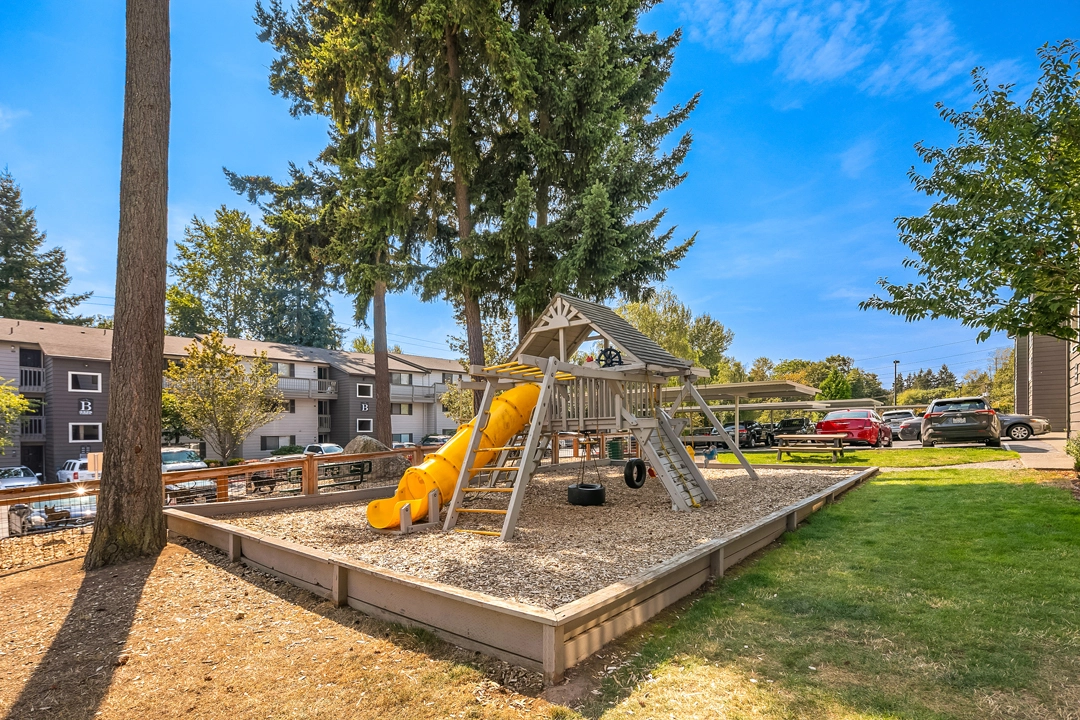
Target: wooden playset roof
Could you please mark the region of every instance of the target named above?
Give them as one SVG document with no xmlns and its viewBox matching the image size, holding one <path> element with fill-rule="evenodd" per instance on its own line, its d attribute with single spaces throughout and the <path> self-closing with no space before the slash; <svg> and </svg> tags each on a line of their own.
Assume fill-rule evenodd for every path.
<svg viewBox="0 0 1080 720">
<path fill-rule="evenodd" d="M 514 356 L 557 357 L 565 362 L 585 342 L 591 340 L 604 340 L 621 351 L 624 364 L 639 363 L 651 369 L 673 371 L 677 373 L 688 371 L 693 367 L 693 363 L 675 356 L 665 350 L 608 307 L 561 293 L 556 295 L 523 339 Z"/>
</svg>

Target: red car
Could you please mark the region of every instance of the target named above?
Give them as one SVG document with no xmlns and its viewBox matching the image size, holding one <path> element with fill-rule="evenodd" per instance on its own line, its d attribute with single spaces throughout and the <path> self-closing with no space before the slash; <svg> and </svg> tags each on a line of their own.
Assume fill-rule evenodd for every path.
<svg viewBox="0 0 1080 720">
<path fill-rule="evenodd" d="M 846 435 L 845 443 L 863 442 L 872 447 L 892 446 L 892 432 L 888 425 L 872 410 L 835 410 L 827 414 L 824 419 L 816 424 L 816 432 L 820 434 L 838 434 L 842 433 Z"/>
</svg>

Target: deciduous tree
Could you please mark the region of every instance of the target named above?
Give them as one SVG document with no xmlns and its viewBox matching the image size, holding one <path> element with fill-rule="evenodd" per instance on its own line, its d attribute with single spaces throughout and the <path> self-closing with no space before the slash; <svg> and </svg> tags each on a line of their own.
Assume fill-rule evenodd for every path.
<svg viewBox="0 0 1080 720">
<path fill-rule="evenodd" d="M 673 355 L 693 362 L 712 371 L 712 381 L 718 381 L 721 377 L 745 379 L 746 372 L 741 364 L 727 357 L 726 353 L 735 334 L 707 313 L 694 316 L 690 308 L 679 300 L 672 290 L 664 287 L 644 301 L 624 303 L 615 310 L 639 330 Z"/>
<path fill-rule="evenodd" d="M 821 382 L 816 398 L 824 400 L 847 399 L 852 397 L 851 387 L 846 378 L 839 368 L 834 367 L 829 373 L 825 380 Z"/>
<path fill-rule="evenodd" d="M 164 374 L 168 384 L 168 391 L 175 399 L 176 410 L 183 423 L 195 437 L 201 438 L 223 461 L 232 458 L 248 436 L 257 429 L 270 422 L 282 413 L 282 395 L 278 387 L 278 376 L 262 354 L 247 362 L 234 353 L 234 346 L 225 346 L 223 334 L 213 332 L 187 346 L 187 356 L 182 362 L 169 365 Z"/>
<path fill-rule="evenodd" d="M 161 438 L 161 364 L 164 350 L 165 304 L 168 233 L 168 159 L 170 96 L 170 37 L 168 0 L 128 0 L 126 7 L 126 75 L 120 185 L 120 209 L 110 392 L 100 489 L 92 538 L 83 565 L 89 569 L 159 552 L 166 542 L 159 449 Z"/>
<path fill-rule="evenodd" d="M 879 282 L 887 297 L 873 296 L 860 307 L 883 309 L 911 320 L 942 317 L 958 319 L 966 326 L 983 328 L 978 336 L 983 341 L 994 332 L 1041 334 L 1069 340 L 1076 340 L 1080 278 L 1080 54 L 1071 40 L 1040 48 L 1042 75 L 1026 102 L 1017 102 L 1014 85 L 991 88 L 984 69 L 973 71 L 976 100 L 971 110 L 961 112 L 938 104 L 942 117 L 959 132 L 956 144 L 945 149 L 919 143 L 916 148 L 923 161 L 933 167 L 927 176 L 911 170 L 909 176 L 916 189 L 935 200 L 925 215 L 897 219 L 901 240 L 915 254 L 903 263 L 918 272 L 919 281 L 896 285 L 884 277 Z"/>
<path fill-rule="evenodd" d="M 12 426 L 18 422 L 20 417 L 30 409 L 30 402 L 18 392 L 13 380 L 6 380 L 0 377 L 0 450 L 12 444 L 10 439 Z"/>
</svg>

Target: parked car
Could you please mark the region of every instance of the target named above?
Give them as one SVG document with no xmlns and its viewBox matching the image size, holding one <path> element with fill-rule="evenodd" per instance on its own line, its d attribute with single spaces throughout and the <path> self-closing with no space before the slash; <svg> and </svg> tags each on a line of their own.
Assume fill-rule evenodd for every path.
<svg viewBox="0 0 1080 720">
<path fill-rule="evenodd" d="M 217 484 L 213 479 L 200 479 L 165 484 L 165 501 L 167 505 L 190 503 L 212 502 L 217 496 Z M 182 447 L 164 447 L 161 451 L 163 473 L 181 472 L 208 468 L 206 464 L 193 449 Z"/>
<path fill-rule="evenodd" d="M 753 421 L 744 421 L 739 423 L 739 432 L 738 443 L 740 447 L 754 447 L 759 444 L 763 444 L 770 447 L 773 443 L 773 435 L 765 430 L 760 423 Z M 730 425 L 725 425 L 725 430 L 730 436 L 734 435 L 735 430 L 734 423 Z"/>
<path fill-rule="evenodd" d="M 36 486 L 42 484 L 42 474 L 33 472 L 30 468 L 23 466 L 14 466 L 16 467 L 0 468 L 0 490 L 15 489 Z"/>
<path fill-rule="evenodd" d="M 816 432 L 820 434 L 842 434 L 846 436 L 844 443 L 850 443 L 860 442 L 872 447 L 892 446 L 892 433 L 889 427 L 875 411 L 862 409 L 832 411 L 828 413 L 821 421 L 816 424 Z"/>
<path fill-rule="evenodd" d="M 450 435 L 427 435 L 422 439 L 421 444 L 423 446 L 441 446 L 450 440 L 452 436 Z"/>
<path fill-rule="evenodd" d="M 1036 416 L 998 413 L 1002 435 L 1016 441 L 1023 441 L 1034 435 L 1044 434 L 1052 431 L 1051 423 L 1048 419 Z"/>
<path fill-rule="evenodd" d="M 812 434 L 815 432 L 815 423 L 808 418 L 802 416 L 798 418 L 786 418 L 777 423 L 773 435 Z"/>
<path fill-rule="evenodd" d="M 92 472 L 88 470 L 88 460 L 67 460 L 57 474 L 57 482 L 61 483 L 80 482 L 99 480 L 101 475 L 97 472 Z"/>
<path fill-rule="evenodd" d="M 904 421 L 910 420 L 916 417 L 914 412 L 910 410 L 895 410 L 881 413 L 881 418 L 890 428 L 894 437 L 899 436 L 901 426 Z"/>
<path fill-rule="evenodd" d="M 8 513 L 8 527 L 10 536 L 19 536 L 31 533 L 90 525 L 96 517 L 96 495 L 91 495 L 80 496 L 28 503 L 21 503 L 10 506 Z"/>
<path fill-rule="evenodd" d="M 989 446 L 1000 446 L 1002 432 L 1001 421 L 994 409 L 981 397 L 962 397 L 934 400 L 928 408 L 922 419 L 921 432 L 922 447 L 932 447 L 939 442 L 983 442 Z"/>
<path fill-rule="evenodd" d="M 339 454 L 344 453 L 344 448 L 340 445 L 329 443 L 317 443 L 306 445 L 302 453 L 307 454 Z"/>
<path fill-rule="evenodd" d="M 417 447 L 416 443 L 410 442 L 392 442 L 392 449 L 406 449 L 413 448 Z"/>
<path fill-rule="evenodd" d="M 921 440 L 922 415 L 917 415 L 902 422 L 898 433 L 893 434 L 901 440 L 909 441 L 912 440 Z"/>
</svg>

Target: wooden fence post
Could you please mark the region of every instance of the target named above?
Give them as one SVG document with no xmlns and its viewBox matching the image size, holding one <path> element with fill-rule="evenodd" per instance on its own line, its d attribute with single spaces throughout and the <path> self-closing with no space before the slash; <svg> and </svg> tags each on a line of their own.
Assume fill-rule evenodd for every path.
<svg viewBox="0 0 1080 720">
<path fill-rule="evenodd" d="M 306 453 L 304 459 L 302 468 L 301 491 L 303 495 L 311 495 L 318 494 L 318 471 L 317 456 L 312 453 Z"/>
<path fill-rule="evenodd" d="M 228 490 L 229 480 L 227 475 L 223 475 L 215 478 L 216 490 L 216 502 L 224 502 L 229 500 Z"/>
</svg>

